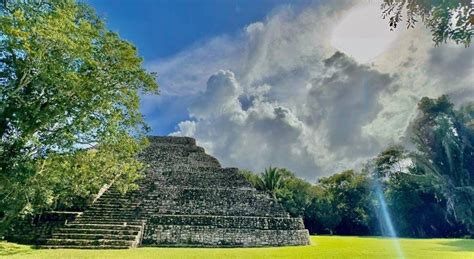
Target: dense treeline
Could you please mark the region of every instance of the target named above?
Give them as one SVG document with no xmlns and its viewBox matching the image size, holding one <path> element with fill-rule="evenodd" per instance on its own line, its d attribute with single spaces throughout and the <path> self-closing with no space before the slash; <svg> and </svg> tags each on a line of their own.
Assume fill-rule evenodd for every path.
<svg viewBox="0 0 474 259">
<path fill-rule="evenodd" d="M 299 178 L 286 169 L 270 168 L 260 175 L 247 171 L 242 172 L 258 189 L 267 191 L 279 200 L 292 216 L 302 216 L 310 232 L 321 234 L 356 235 L 388 235 L 384 222 L 381 202 L 385 201 L 393 223 L 399 236 L 414 237 L 460 237 L 474 234 L 474 103 L 464 106 L 456 110 L 446 95 L 437 99 L 423 98 L 418 105 L 420 115 L 411 123 L 410 132 L 415 150 L 409 151 L 402 146 L 390 146 L 369 162 L 360 170 L 349 170 L 319 179 L 315 185 Z"/>
</svg>

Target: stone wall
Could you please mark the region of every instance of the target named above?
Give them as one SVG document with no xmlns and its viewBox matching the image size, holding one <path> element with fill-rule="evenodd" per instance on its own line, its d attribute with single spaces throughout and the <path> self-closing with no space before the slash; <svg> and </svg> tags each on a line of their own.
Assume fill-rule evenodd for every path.
<svg viewBox="0 0 474 259">
<path fill-rule="evenodd" d="M 284 246 L 309 245 L 307 230 L 264 230 L 248 228 L 220 228 L 212 226 L 176 225 L 149 225 L 152 234 L 143 240 L 143 245 L 175 246 L 215 247 L 251 247 L 274 246 Z"/>
</svg>

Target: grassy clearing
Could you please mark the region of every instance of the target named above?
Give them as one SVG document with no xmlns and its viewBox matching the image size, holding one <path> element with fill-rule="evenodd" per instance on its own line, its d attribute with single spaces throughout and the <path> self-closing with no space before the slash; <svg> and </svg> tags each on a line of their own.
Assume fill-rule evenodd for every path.
<svg viewBox="0 0 474 259">
<path fill-rule="evenodd" d="M 138 258 L 142 259 L 149 258 L 203 258 L 208 259 L 219 258 L 237 258 L 241 259 L 250 258 L 346 258 L 396 258 L 397 254 L 394 249 L 393 240 L 385 238 L 365 237 L 312 236 L 312 245 L 303 247 L 257 248 L 227 248 L 219 249 L 197 248 L 143 248 L 124 250 L 68 250 L 64 249 L 52 250 L 36 250 L 27 246 L 4 242 L 0 242 L 0 256 L 6 256 L 10 258 L 88 258 Z M 405 258 L 427 258 L 431 259 L 444 258 L 450 259 L 463 258 L 474 259 L 474 240 L 454 239 L 399 239 Z"/>
</svg>

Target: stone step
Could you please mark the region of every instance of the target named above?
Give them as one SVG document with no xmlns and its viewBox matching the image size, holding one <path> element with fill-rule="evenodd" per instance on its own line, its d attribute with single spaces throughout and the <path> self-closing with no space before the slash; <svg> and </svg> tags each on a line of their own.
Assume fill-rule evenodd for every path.
<svg viewBox="0 0 474 259">
<path fill-rule="evenodd" d="M 122 203 L 106 202 L 98 201 L 92 205 L 91 208 L 98 208 L 96 207 L 105 208 L 115 209 L 119 208 L 134 209 L 140 206 L 142 204 L 137 203 L 133 203 L 129 204 Z"/>
<path fill-rule="evenodd" d="M 74 221 L 74 224 L 100 224 L 119 225 L 123 225 L 125 226 L 130 225 L 134 226 L 135 225 L 141 225 L 141 221 L 139 220 L 133 220 L 135 221 L 129 220 L 124 220 L 118 219 L 114 220 L 110 219 L 106 220 L 99 219 L 95 220 L 89 219 L 91 220 L 86 220 Z"/>
<path fill-rule="evenodd" d="M 93 233 L 89 234 L 79 233 L 56 233 L 52 235 L 53 240 L 54 239 L 79 239 L 98 240 L 102 239 L 113 240 L 127 240 L 132 241 L 136 240 L 137 234 L 128 235 L 108 234 L 101 234 Z"/>
<path fill-rule="evenodd" d="M 184 145 L 196 145 L 196 143 L 195 139 L 188 137 L 181 137 L 161 136 L 148 136 L 150 146 L 162 144 Z"/>
<path fill-rule="evenodd" d="M 95 209 L 89 209 L 84 212 L 81 216 L 92 215 L 113 215 L 111 216 L 120 215 L 139 215 L 141 210 L 140 208 L 136 208 L 127 210 L 111 209 L 105 208 L 97 208 Z"/>
<path fill-rule="evenodd" d="M 248 208 L 235 208 L 232 210 L 223 209 L 221 210 L 217 207 L 213 208 L 193 207 L 184 207 L 176 208 L 172 206 L 159 206 L 157 207 L 151 207 L 147 213 L 147 217 L 157 214 L 181 215 L 185 214 L 192 215 L 201 215 L 210 216 L 214 215 L 221 216 L 239 216 L 262 217 L 271 217 L 274 215 L 278 217 L 287 217 L 289 214 L 285 212 L 276 214 L 276 213 L 261 211 L 252 211 Z M 240 210 L 244 209 L 244 211 Z"/>
<path fill-rule="evenodd" d="M 151 225 L 182 225 L 205 226 L 210 226 L 218 228 L 227 228 L 250 229 L 275 230 L 297 230 L 304 229 L 304 224 L 302 218 L 278 217 L 253 217 L 231 216 L 216 216 L 212 215 L 208 216 L 202 215 L 159 215 L 157 214 L 150 217 L 147 223 Z"/>
<path fill-rule="evenodd" d="M 143 190 L 143 187 L 139 186 L 140 187 L 136 190 L 130 191 L 123 194 L 120 192 L 112 189 L 108 189 L 106 192 L 105 191 L 101 197 L 109 195 L 112 195 L 116 197 L 131 197 L 131 196 L 135 197 L 139 197 L 141 193 L 139 192 Z M 148 178 L 146 181 L 139 181 L 135 182 L 139 185 L 142 184 L 147 183 L 149 182 Z"/>
<path fill-rule="evenodd" d="M 201 215 L 243 216 L 269 216 L 286 217 L 288 214 L 281 205 L 267 194 L 262 192 L 257 192 L 256 190 L 220 188 L 184 188 L 164 187 L 148 194 L 142 207 L 147 213 L 174 214 Z"/>
<path fill-rule="evenodd" d="M 102 197 L 98 199 L 97 199 L 94 204 L 101 203 L 123 204 L 129 205 L 133 205 L 137 203 L 138 203 L 138 201 L 137 199 L 127 198 L 106 198 L 108 197 L 102 198 Z"/>
<path fill-rule="evenodd" d="M 161 170 L 172 168 L 176 166 L 176 164 L 187 164 L 191 167 L 208 167 L 221 168 L 220 164 L 216 163 L 215 161 L 211 162 L 207 162 L 193 161 L 189 158 L 185 159 L 179 158 L 180 159 L 159 160 L 154 161 L 152 160 L 146 162 L 154 170 L 160 171 Z"/>
<path fill-rule="evenodd" d="M 137 210 L 140 206 L 142 203 L 138 204 L 140 205 L 132 206 L 128 207 L 124 205 L 120 205 L 102 204 L 95 204 L 88 208 L 87 210 L 104 210 L 121 211 L 130 211 Z"/>
<path fill-rule="evenodd" d="M 175 169 L 156 173 L 150 177 L 158 187 L 158 191 L 162 187 L 182 187 L 205 188 L 209 188 L 209 186 L 213 186 L 215 188 L 228 188 L 232 189 L 239 188 L 254 189 L 244 176 L 239 173 L 237 168 L 217 168 L 201 167 L 203 168 L 177 170 Z"/>
<path fill-rule="evenodd" d="M 81 215 L 83 216 L 77 218 L 77 220 L 90 219 L 98 219 L 102 220 L 113 219 L 132 220 L 139 220 L 143 218 L 138 214 L 118 214 L 110 213 L 112 214 L 104 213 L 95 213 L 87 212 L 87 214 Z"/>
<path fill-rule="evenodd" d="M 102 224 L 117 225 L 121 225 L 125 226 L 130 225 L 141 225 L 141 221 L 139 220 L 131 220 L 111 219 L 87 219 L 85 220 L 78 220 L 74 221 L 74 224 Z"/>
<path fill-rule="evenodd" d="M 139 215 L 141 211 L 141 209 L 139 210 L 117 210 L 97 209 L 93 209 L 95 210 L 90 209 L 88 210 L 86 210 L 82 216 L 95 215 L 93 216 L 106 215 Z"/>
<path fill-rule="evenodd" d="M 106 229 L 100 229 L 94 228 L 96 229 L 80 228 L 59 228 L 56 233 L 69 234 L 67 233 L 76 234 L 93 234 L 114 235 L 137 235 L 139 232 L 139 230 L 126 230 Z"/>
<path fill-rule="evenodd" d="M 135 212 L 133 211 L 122 211 L 118 212 L 114 211 L 98 210 L 87 210 L 84 214 L 77 218 L 97 217 L 119 217 L 123 216 L 127 218 L 132 217 L 136 218 L 140 216 L 141 215 L 140 211 Z"/>
<path fill-rule="evenodd" d="M 93 246 L 102 245 L 124 246 L 132 247 L 135 242 L 135 240 L 126 240 L 104 239 L 96 239 L 92 240 L 84 239 L 76 239 L 48 238 L 44 240 L 41 243 L 45 245 L 73 245 L 86 246 L 95 245 Z"/>
<path fill-rule="evenodd" d="M 156 145 L 149 146 L 149 150 L 153 152 L 153 150 L 158 151 L 151 154 L 154 155 L 159 155 L 164 154 L 167 156 L 175 156 L 184 153 L 191 153 L 195 152 L 200 153 L 205 153 L 205 152 L 204 148 L 197 146 L 191 145 L 169 144 L 154 144 Z"/>
<path fill-rule="evenodd" d="M 71 222 L 79 222 L 92 221 L 103 222 L 109 224 L 108 222 L 121 222 L 136 223 L 136 225 L 137 225 L 141 224 L 142 220 L 141 218 L 132 217 L 128 218 L 124 217 L 97 217 L 95 218 L 91 217 L 87 217 L 85 218 L 79 218 Z"/>
<path fill-rule="evenodd" d="M 125 202 L 136 202 L 140 200 L 143 195 L 143 191 L 140 196 L 121 196 L 117 194 L 107 194 L 107 192 L 105 192 L 100 198 L 95 201 L 113 201 L 122 203 Z"/>
<path fill-rule="evenodd" d="M 97 204 L 102 204 L 107 205 L 105 204 L 120 205 L 124 205 L 131 206 L 135 205 L 139 203 L 139 199 L 135 198 L 107 198 L 109 197 L 102 198 L 101 196 L 101 198 L 95 201 L 92 206 L 96 205 Z"/>
<path fill-rule="evenodd" d="M 100 214 L 115 214 L 120 215 L 122 214 L 127 215 L 131 215 L 138 214 L 139 213 L 141 209 L 139 208 L 113 208 L 97 207 L 93 207 L 95 208 L 90 208 L 83 213 L 83 215 Z"/>
<path fill-rule="evenodd" d="M 102 224 L 82 223 L 69 223 L 63 226 L 66 228 L 75 229 L 100 229 L 107 230 L 105 229 L 116 230 L 137 230 L 137 231 L 141 229 L 141 224 L 139 225 L 134 225 L 126 224 L 128 225 L 120 224 Z"/>
<path fill-rule="evenodd" d="M 39 245 L 38 248 L 43 249 L 127 249 L 132 248 L 128 246 L 110 245 Z"/>
<path fill-rule="evenodd" d="M 217 228 L 209 226 L 175 225 L 155 225 L 147 230 L 155 234 L 153 237 L 145 232 L 145 238 L 142 242 L 147 245 L 190 247 L 248 247 L 273 246 L 309 245 L 309 235 L 308 230 L 270 230 L 248 229 L 224 228 Z"/>
<path fill-rule="evenodd" d="M 135 201 L 140 200 L 141 196 L 135 195 L 127 195 L 123 196 L 118 194 L 110 194 L 106 192 L 98 199 L 97 200 L 97 201 L 101 200 L 102 201 L 109 201 L 121 199 L 125 199 L 129 201 Z"/>
<path fill-rule="evenodd" d="M 127 206 L 122 204 L 93 204 L 90 208 L 89 206 L 88 210 L 105 210 L 107 209 L 115 211 L 127 210 L 130 211 L 137 210 L 142 203 L 138 204 L 140 205 L 131 206 Z"/>
<path fill-rule="evenodd" d="M 218 168 L 207 166 L 192 166 L 185 164 L 176 164 L 174 165 L 169 167 L 157 168 L 157 170 L 152 170 L 153 173 L 159 173 L 173 171 L 184 172 L 186 173 L 192 171 L 190 172 L 199 171 L 207 171 L 211 172 L 215 170 L 221 171 L 225 171 L 229 172 L 233 171 L 238 172 L 238 168 L 231 167 L 225 168 Z"/>
</svg>

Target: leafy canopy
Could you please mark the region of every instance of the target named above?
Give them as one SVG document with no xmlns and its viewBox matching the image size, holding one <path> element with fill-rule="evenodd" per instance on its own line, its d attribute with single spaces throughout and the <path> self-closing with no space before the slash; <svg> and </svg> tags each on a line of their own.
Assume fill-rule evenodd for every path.
<svg viewBox="0 0 474 259">
<path fill-rule="evenodd" d="M 470 45 L 474 22 L 474 8 L 470 0 L 384 0 L 381 7 L 383 11 L 383 18 L 388 18 L 390 28 L 396 28 L 405 19 L 408 28 L 413 28 L 420 19 L 431 32 L 436 45 L 451 40 L 458 44 L 462 44 L 467 47 Z"/>
<path fill-rule="evenodd" d="M 88 198 L 104 184 L 113 181 L 123 190 L 133 187 L 133 181 L 138 178 L 141 165 L 135 158 L 144 143 L 144 134 L 147 128 L 139 111 L 139 91 L 153 93 L 157 91 L 155 76 L 147 72 L 141 67 L 142 59 L 138 57 L 134 46 L 106 28 L 103 21 L 86 5 L 72 0 L 50 0 L 46 1 L 2 1 L 0 8 L 0 206 L 0 219 L 5 226 L 17 214 L 32 213 L 60 206 L 70 206 L 74 197 Z"/>
<path fill-rule="evenodd" d="M 433 183 L 439 187 L 447 201 L 448 209 L 453 215 L 455 219 L 465 223 L 473 233 L 474 231 L 474 127 L 472 127 L 473 103 L 467 105 L 456 111 L 447 96 L 444 95 L 437 99 L 422 98 L 418 106 L 421 113 L 415 120 L 412 127 L 414 134 L 413 142 L 417 145 L 418 152 L 412 155 L 416 165 L 426 174 L 432 177 Z"/>
</svg>

